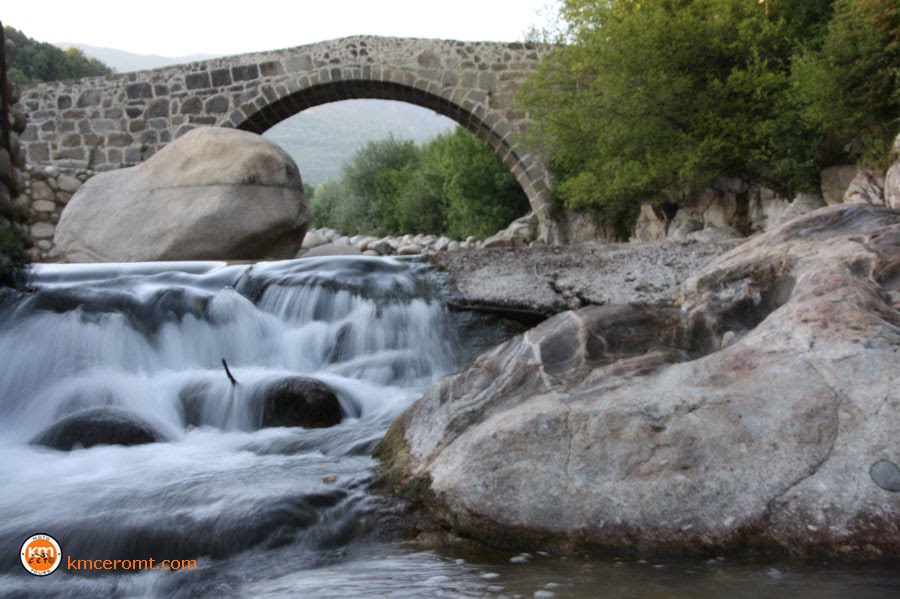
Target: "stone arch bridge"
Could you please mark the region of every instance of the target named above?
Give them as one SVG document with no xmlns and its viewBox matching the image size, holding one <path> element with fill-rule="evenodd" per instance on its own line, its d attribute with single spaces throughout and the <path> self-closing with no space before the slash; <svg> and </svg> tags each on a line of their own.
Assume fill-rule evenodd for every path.
<svg viewBox="0 0 900 599">
<path fill-rule="evenodd" d="M 559 242 L 559 230 L 550 213 L 548 172 L 542 159 L 523 150 L 519 139 L 528 116 L 514 104 L 514 94 L 539 61 L 544 49 L 520 43 L 471 42 L 358 36 L 270 52 L 239 55 L 140 72 L 34 85 L 24 89 L 21 100 L 30 119 L 21 139 L 29 164 L 101 171 L 135 165 L 183 133 L 199 125 L 232 127 L 259 133 L 305 109 L 325 103 L 349 99 L 389 99 L 413 103 L 449 117 L 489 144 L 516 176 L 540 221 L 540 238 L 551 243 Z"/>
</svg>

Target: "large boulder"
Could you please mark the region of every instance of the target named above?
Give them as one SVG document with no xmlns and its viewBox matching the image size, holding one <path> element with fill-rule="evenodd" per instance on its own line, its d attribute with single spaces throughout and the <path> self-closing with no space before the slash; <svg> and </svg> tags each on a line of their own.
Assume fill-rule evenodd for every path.
<svg viewBox="0 0 900 599">
<path fill-rule="evenodd" d="M 292 258 L 301 246 L 308 220 L 308 211 L 297 166 L 285 151 L 258 135 L 232 129 L 205 127 L 190 131 L 138 166 L 99 174 L 80 187 L 63 212 L 53 238 L 62 256 L 68 262 L 100 262 L 174 260 Z"/>
<path fill-rule="evenodd" d="M 378 450 L 387 487 L 424 508 L 436 525 L 491 544 L 518 548 L 689 553 L 766 551 L 861 556 L 897 555 L 900 550 L 900 393 L 900 211 L 860 204 L 821 208 L 790 221 L 733 249 L 684 283 L 678 306 L 595 306 L 559 315 L 477 359 L 473 364 L 442 380 L 396 421 Z"/>
<path fill-rule="evenodd" d="M 127 446 L 150 443 L 164 440 L 162 436 L 153 426 L 129 411 L 112 406 L 83 409 L 61 419 L 32 439 L 29 443 L 66 451 L 80 447 L 87 448 L 97 445 L 118 445 Z"/>
</svg>

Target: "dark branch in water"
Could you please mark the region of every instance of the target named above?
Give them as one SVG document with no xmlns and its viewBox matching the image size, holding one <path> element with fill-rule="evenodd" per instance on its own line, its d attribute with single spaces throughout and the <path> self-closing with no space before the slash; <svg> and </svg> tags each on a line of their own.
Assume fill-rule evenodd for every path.
<svg viewBox="0 0 900 599">
<path fill-rule="evenodd" d="M 226 374 L 230 381 L 233 387 L 238 384 L 236 380 L 232 374 L 225 359 L 222 357 L 222 363 L 225 370 Z"/>
</svg>

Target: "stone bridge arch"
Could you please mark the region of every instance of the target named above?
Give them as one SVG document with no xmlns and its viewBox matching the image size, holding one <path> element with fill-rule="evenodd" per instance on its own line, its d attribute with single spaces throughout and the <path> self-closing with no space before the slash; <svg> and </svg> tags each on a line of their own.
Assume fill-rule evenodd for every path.
<svg viewBox="0 0 900 599">
<path fill-rule="evenodd" d="M 518 43 L 471 42 L 358 36 L 276 51 L 241 55 L 140 72 L 29 86 L 21 96 L 30 120 L 21 140 L 30 164 L 103 171 L 137 164 L 183 133 L 197 126 L 226 126 L 261 133 L 285 119 L 313 106 L 348 99 L 381 99 L 398 100 L 425 107 L 452 119 L 489 144 L 516 177 L 540 221 L 540 239 L 552 243 L 559 242 L 559 230 L 550 213 L 549 176 L 543 159 L 524 150 L 520 141 L 528 116 L 514 104 L 514 94 L 539 61 L 544 48 Z"/>
</svg>

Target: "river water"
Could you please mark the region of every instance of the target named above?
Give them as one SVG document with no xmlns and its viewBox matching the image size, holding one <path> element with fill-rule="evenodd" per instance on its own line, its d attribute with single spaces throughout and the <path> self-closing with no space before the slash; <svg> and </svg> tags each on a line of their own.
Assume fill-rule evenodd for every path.
<svg viewBox="0 0 900 599">
<path fill-rule="evenodd" d="M 376 464 L 370 454 L 392 420 L 442 376 L 509 334 L 509 330 L 445 308 L 433 275 L 415 261 L 340 257 L 242 265 L 203 263 L 35 267 L 29 294 L 4 291 L 0 297 L 0 564 L 0 596 L 147 597 L 570 596 L 755 596 L 764 595 L 881 597 L 900 595 L 900 574 L 890 567 L 799 563 L 742 563 L 721 559 L 655 563 L 599 556 L 566 557 L 482 551 L 422 550 L 403 542 L 392 528 L 396 506 L 368 490 Z M 344 420 L 332 429 L 260 428 L 259 390 L 276 380 L 297 374 L 319 380 L 337 393 Z M 32 442 L 58 420 L 94 407 L 119 411 L 149 424 L 163 441 L 131 446 L 103 445 L 59 451 Z M 63 547 L 63 567 L 44 578 L 27 573 L 18 559 L 22 542 L 38 532 L 52 535 Z M 67 559 L 194 559 L 197 569 L 102 572 L 66 569 Z M 230 383 L 221 361 L 226 359 L 237 384 Z"/>
</svg>

